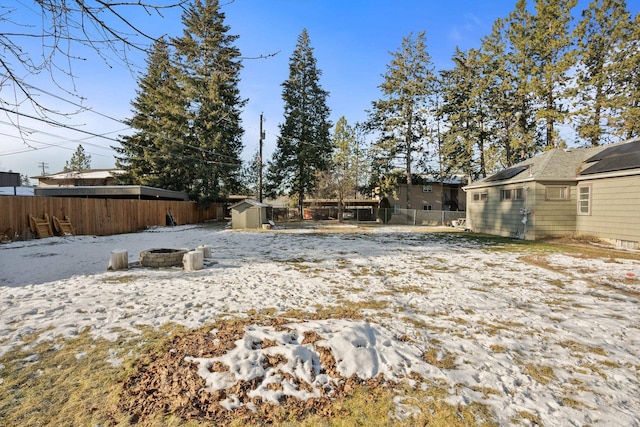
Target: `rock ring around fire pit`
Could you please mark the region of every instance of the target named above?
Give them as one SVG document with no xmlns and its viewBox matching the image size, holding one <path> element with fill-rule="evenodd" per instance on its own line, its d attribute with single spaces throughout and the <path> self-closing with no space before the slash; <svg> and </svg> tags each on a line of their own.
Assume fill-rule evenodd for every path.
<svg viewBox="0 0 640 427">
<path fill-rule="evenodd" d="M 154 249 L 146 250 L 140 253 L 140 264 L 145 267 L 150 267 L 157 268 L 177 266 L 182 266 L 183 256 L 189 251 L 185 249 L 170 249 L 163 248 L 159 249 Z"/>
</svg>

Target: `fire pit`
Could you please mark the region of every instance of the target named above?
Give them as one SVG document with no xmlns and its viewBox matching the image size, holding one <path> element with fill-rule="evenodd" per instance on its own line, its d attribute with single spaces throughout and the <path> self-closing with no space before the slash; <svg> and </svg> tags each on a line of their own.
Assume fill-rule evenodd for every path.
<svg viewBox="0 0 640 427">
<path fill-rule="evenodd" d="M 145 267 L 151 267 L 156 268 L 177 266 L 181 266 L 184 254 L 188 252 L 186 249 L 167 249 L 164 248 L 160 249 L 152 249 L 141 252 L 140 257 L 140 264 Z"/>
</svg>

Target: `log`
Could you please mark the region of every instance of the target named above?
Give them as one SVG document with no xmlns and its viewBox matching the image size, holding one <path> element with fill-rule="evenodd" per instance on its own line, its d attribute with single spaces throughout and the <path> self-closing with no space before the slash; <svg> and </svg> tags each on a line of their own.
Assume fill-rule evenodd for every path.
<svg viewBox="0 0 640 427">
<path fill-rule="evenodd" d="M 212 258 L 212 250 L 210 246 L 206 245 L 201 245 L 196 248 L 196 250 L 201 251 L 203 254 L 203 258 L 206 259 Z"/>
<path fill-rule="evenodd" d="M 183 259 L 183 266 L 184 270 L 190 271 L 199 270 L 203 268 L 204 264 L 203 259 L 203 252 L 199 251 L 191 251 L 184 254 Z"/>
<path fill-rule="evenodd" d="M 126 249 L 118 249 L 112 251 L 108 268 L 108 270 L 121 270 L 128 269 L 128 253 Z"/>
</svg>

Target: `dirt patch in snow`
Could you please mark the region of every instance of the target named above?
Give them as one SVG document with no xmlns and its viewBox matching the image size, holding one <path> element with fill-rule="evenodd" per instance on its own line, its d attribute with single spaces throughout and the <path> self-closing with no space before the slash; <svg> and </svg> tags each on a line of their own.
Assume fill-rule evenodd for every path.
<svg viewBox="0 0 640 427">
<path fill-rule="evenodd" d="M 243 339 L 247 327 L 266 326 L 285 331 L 289 330 L 286 325 L 291 325 L 291 319 L 275 318 L 266 320 L 249 319 L 217 322 L 214 326 L 190 331 L 170 338 L 158 351 L 137 362 L 133 372 L 125 383 L 118 407 L 128 415 L 131 423 L 145 422 L 159 416 L 176 416 L 184 420 L 209 421 L 216 425 L 225 426 L 233 422 L 245 424 L 268 424 L 299 420 L 312 415 L 327 417 L 344 416 L 346 410 L 340 405 L 334 405 L 335 401 L 346 397 L 357 388 L 364 387 L 373 390 L 385 387 L 393 387 L 396 383 L 387 379 L 381 373 L 373 378 L 363 379 L 354 374 L 348 378 L 340 376 L 332 350 L 319 344 L 324 338 L 314 331 L 304 332 L 301 345 L 313 345 L 319 356 L 320 367 L 319 374 L 332 378 L 324 387 L 316 388 L 299 377 L 294 377 L 284 369 L 279 374 L 283 379 L 294 383 L 298 389 L 309 392 L 319 389 L 319 396 L 303 399 L 283 394 L 277 403 L 268 402 L 259 395 L 251 394 L 265 378 L 260 376 L 248 381 L 239 380 L 231 387 L 214 391 L 208 390 L 206 382 L 198 372 L 198 365 L 190 358 L 214 358 L 223 356 L 236 347 L 239 340 Z M 274 354 L 261 359 L 262 368 L 266 371 L 283 365 L 288 361 L 282 355 Z M 208 371 L 223 373 L 229 371 L 229 366 L 216 361 L 208 366 Z M 264 349 L 276 346 L 276 342 L 269 339 L 254 342 L 255 349 Z M 231 409 L 222 403 L 232 396 L 237 406 Z M 283 387 L 282 383 L 273 382 L 267 386 L 277 391 Z"/>
</svg>

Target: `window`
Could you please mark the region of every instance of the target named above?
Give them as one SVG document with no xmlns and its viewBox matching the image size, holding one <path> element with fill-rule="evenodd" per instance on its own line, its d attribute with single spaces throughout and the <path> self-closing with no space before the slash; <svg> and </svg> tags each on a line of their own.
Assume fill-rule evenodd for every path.
<svg viewBox="0 0 640 427">
<path fill-rule="evenodd" d="M 569 200 L 569 194 L 570 194 L 568 186 L 547 186 L 545 196 L 547 200 Z"/>
<path fill-rule="evenodd" d="M 428 211 L 432 210 L 432 206 L 430 205 L 423 205 L 423 210 Z"/>
<path fill-rule="evenodd" d="M 487 192 L 475 192 L 477 193 L 473 193 L 473 201 L 476 202 L 486 202 L 488 198 L 488 196 Z"/>
<path fill-rule="evenodd" d="M 422 186 L 422 191 L 425 192 L 431 192 L 433 191 L 432 184 L 426 184 Z"/>
<path fill-rule="evenodd" d="M 578 187 L 578 215 L 591 215 L 590 209 L 591 205 L 590 201 L 591 197 L 591 186 L 584 186 L 582 187 Z"/>
<path fill-rule="evenodd" d="M 513 200 L 524 200 L 524 189 L 522 188 L 518 188 L 513 190 Z"/>
<path fill-rule="evenodd" d="M 523 189 L 521 188 L 517 188 L 515 189 L 505 189 L 501 190 L 501 200 L 523 200 Z"/>
<path fill-rule="evenodd" d="M 392 214 L 398 214 L 400 212 L 401 208 L 402 207 L 398 204 L 394 204 L 392 208 Z"/>
</svg>

